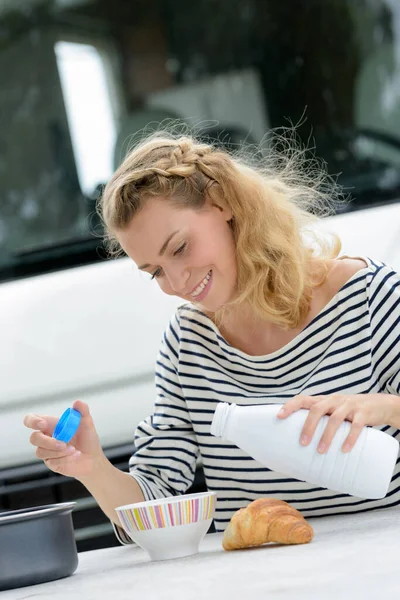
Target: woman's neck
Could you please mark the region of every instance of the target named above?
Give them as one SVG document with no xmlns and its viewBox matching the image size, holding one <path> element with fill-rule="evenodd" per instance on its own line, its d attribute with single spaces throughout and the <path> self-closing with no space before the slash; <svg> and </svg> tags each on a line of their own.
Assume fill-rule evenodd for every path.
<svg viewBox="0 0 400 600">
<path fill-rule="evenodd" d="M 330 298 L 330 292 L 324 284 L 318 287 L 313 288 L 309 307 L 306 317 L 294 328 L 286 328 L 270 320 L 264 319 L 256 315 L 249 305 L 244 305 L 225 309 L 220 321 L 216 322 L 212 315 L 211 318 L 217 325 L 221 334 L 230 345 L 250 355 L 264 355 L 276 351 L 296 337 L 324 307 Z"/>
</svg>

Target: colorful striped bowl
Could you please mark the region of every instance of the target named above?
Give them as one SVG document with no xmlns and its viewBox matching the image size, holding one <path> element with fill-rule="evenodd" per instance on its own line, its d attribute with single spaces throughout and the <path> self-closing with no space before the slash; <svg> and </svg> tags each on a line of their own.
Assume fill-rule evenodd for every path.
<svg viewBox="0 0 400 600">
<path fill-rule="evenodd" d="M 117 507 L 116 510 L 122 527 L 132 540 L 147 551 L 152 560 L 162 560 L 192 555 L 198 552 L 200 542 L 207 532 L 212 522 L 215 510 L 216 492 L 203 492 L 205 493 L 183 495 L 165 498 Z"/>
</svg>

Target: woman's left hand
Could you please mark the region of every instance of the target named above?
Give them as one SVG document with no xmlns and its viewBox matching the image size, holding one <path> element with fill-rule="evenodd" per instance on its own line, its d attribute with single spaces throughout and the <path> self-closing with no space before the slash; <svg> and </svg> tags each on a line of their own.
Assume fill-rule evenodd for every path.
<svg viewBox="0 0 400 600">
<path fill-rule="evenodd" d="M 393 395 L 378 393 L 376 394 L 344 395 L 330 395 L 312 396 L 300 395 L 290 399 L 278 413 L 278 417 L 283 419 L 302 408 L 309 409 L 309 414 L 305 422 L 300 438 L 300 443 L 305 446 L 309 444 L 314 434 L 320 419 L 323 415 L 331 415 L 328 421 L 318 446 L 318 452 L 323 453 L 328 450 L 335 434 L 343 421 L 347 420 L 352 423 L 350 432 L 343 444 L 342 451 L 347 452 L 353 448 L 364 426 L 390 425 L 393 411 Z"/>
</svg>

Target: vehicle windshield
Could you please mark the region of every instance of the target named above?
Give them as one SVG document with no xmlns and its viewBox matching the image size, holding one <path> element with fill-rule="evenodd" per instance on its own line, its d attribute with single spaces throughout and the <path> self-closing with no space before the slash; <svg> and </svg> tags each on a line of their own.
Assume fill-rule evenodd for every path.
<svg viewBox="0 0 400 600">
<path fill-rule="evenodd" d="M 322 2 L 269 0 L 242 0 L 238 4 L 225 0 L 134 0 L 0 0 L 0 60 L 1 82 L 0 105 L 0 282 L 103 260 L 102 229 L 94 208 L 99 192 L 134 141 L 135 134 L 147 127 L 148 132 L 170 118 L 205 130 L 205 135 L 233 148 L 242 143 L 259 144 L 272 128 L 297 124 L 297 135 L 303 144 L 310 145 L 351 195 L 351 202 L 340 210 L 353 210 L 398 201 L 400 189 L 400 8 L 399 0 L 326 0 Z"/>
</svg>

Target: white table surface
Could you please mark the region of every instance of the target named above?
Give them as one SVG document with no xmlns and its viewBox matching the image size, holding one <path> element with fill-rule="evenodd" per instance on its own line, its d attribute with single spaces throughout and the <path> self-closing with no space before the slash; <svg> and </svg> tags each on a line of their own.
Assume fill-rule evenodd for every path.
<svg viewBox="0 0 400 600">
<path fill-rule="evenodd" d="M 315 538 L 310 544 L 293 546 L 268 545 L 258 548 L 225 553 L 221 546 L 222 534 L 208 534 L 201 543 L 200 553 L 191 557 L 166 561 L 151 562 L 144 551 L 136 546 L 125 546 L 80 553 L 78 569 L 72 576 L 58 581 L 2 592 L 0 600 L 34 600 L 49 598 L 60 600 L 100 600 L 104 598 L 116 600 L 184 600 L 216 600 L 289 599 L 294 600 L 311 599 L 326 600 L 396 598 L 400 597 L 400 507 L 359 514 L 307 519 L 314 528 Z"/>
</svg>

